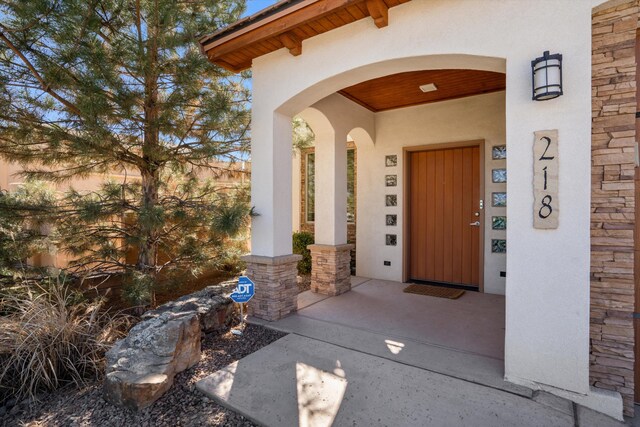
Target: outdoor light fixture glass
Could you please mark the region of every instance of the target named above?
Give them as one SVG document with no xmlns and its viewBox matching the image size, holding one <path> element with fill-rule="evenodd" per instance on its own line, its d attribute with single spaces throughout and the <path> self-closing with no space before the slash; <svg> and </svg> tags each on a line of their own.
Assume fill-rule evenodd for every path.
<svg viewBox="0 0 640 427">
<path fill-rule="evenodd" d="M 549 51 L 545 51 L 542 57 L 537 58 L 531 62 L 532 70 L 532 100 L 541 101 L 556 98 L 563 94 L 562 81 L 562 54 L 549 54 Z"/>
</svg>

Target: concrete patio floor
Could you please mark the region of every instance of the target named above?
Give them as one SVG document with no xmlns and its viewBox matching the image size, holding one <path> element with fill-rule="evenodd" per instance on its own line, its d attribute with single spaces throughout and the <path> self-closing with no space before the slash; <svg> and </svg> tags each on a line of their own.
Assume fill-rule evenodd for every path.
<svg viewBox="0 0 640 427">
<path fill-rule="evenodd" d="M 309 291 L 300 295 L 297 315 L 390 336 L 409 339 L 415 341 L 499 359 L 504 359 L 505 296 L 466 291 L 460 298 L 455 300 L 431 297 L 402 292 L 406 284 L 390 281 L 354 277 L 351 291 L 336 297 L 323 299 L 311 304 L 307 303 L 315 294 Z"/>
<path fill-rule="evenodd" d="M 403 293 L 404 283 L 353 277 L 351 291 L 337 297 L 326 297 L 308 292 L 299 295 L 298 313 L 276 322 L 249 320 L 290 334 L 197 383 L 197 388 L 211 398 L 262 425 L 271 426 L 327 426 L 331 425 L 396 426 L 527 426 L 622 425 L 614 420 L 555 396 L 505 382 L 503 378 L 504 328 L 504 297 L 468 292 L 456 301 Z"/>
</svg>

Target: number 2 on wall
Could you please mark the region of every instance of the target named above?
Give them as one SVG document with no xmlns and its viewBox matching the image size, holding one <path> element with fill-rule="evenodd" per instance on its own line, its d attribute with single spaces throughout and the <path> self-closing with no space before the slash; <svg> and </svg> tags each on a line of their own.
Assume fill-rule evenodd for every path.
<svg viewBox="0 0 640 427">
<path fill-rule="evenodd" d="M 556 157 L 554 156 L 546 156 L 546 154 L 551 144 L 551 140 L 550 138 L 545 136 L 539 139 L 542 140 L 546 141 L 547 144 L 545 149 L 542 155 L 539 159 L 540 160 L 552 160 Z"/>
</svg>

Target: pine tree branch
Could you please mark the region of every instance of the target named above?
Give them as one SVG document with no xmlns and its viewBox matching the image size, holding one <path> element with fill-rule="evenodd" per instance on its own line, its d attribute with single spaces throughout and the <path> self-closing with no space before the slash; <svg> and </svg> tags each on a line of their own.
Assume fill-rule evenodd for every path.
<svg viewBox="0 0 640 427">
<path fill-rule="evenodd" d="M 7 32 L 7 28 L 2 24 L 0 24 L 0 38 L 24 63 L 31 72 L 31 73 L 41 84 L 44 91 L 56 99 L 64 105 L 73 113 L 79 117 L 82 113 L 78 107 L 55 92 L 47 82 L 43 78 L 31 63 L 21 51 L 6 37 L 4 33 Z"/>
</svg>

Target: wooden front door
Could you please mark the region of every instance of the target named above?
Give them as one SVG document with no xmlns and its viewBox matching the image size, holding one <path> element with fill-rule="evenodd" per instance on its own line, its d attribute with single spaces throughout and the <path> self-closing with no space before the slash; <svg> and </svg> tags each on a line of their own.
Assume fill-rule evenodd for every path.
<svg viewBox="0 0 640 427">
<path fill-rule="evenodd" d="M 409 250 L 409 279 L 438 282 L 479 287 L 481 282 L 480 263 L 481 256 L 480 247 L 482 212 L 480 208 L 481 172 L 480 164 L 481 158 L 479 145 L 456 148 L 413 152 L 409 153 Z"/>
</svg>

